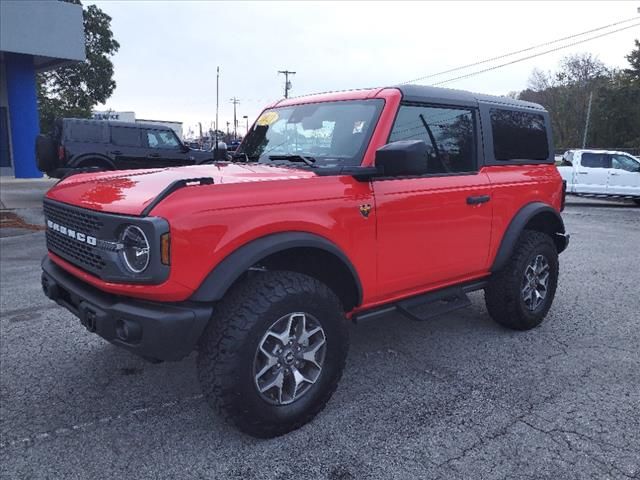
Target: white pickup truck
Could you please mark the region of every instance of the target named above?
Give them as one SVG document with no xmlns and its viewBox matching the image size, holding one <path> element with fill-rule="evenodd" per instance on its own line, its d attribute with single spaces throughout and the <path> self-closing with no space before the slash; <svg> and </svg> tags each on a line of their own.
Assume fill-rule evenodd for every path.
<svg viewBox="0 0 640 480">
<path fill-rule="evenodd" d="M 625 197 L 632 198 L 634 202 L 640 205 L 640 159 L 623 152 L 600 150 L 568 150 L 563 156 L 561 164 L 557 167 L 562 177 L 566 182 L 566 190 L 568 194 L 591 196 L 598 196 Z"/>
</svg>

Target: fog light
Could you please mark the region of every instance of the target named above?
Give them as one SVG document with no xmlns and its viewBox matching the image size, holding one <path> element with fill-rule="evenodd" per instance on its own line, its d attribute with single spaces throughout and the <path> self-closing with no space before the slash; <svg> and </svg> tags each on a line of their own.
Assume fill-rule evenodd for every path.
<svg viewBox="0 0 640 480">
<path fill-rule="evenodd" d="M 120 340 L 129 343 L 137 343 L 140 339 L 142 334 L 142 330 L 140 326 L 137 322 L 129 320 L 118 319 L 116 326 L 116 334 Z"/>
</svg>

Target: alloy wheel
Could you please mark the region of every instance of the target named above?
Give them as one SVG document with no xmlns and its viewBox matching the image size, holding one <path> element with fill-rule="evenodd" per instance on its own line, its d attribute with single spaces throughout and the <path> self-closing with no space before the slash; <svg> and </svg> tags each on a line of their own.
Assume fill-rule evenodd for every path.
<svg viewBox="0 0 640 480">
<path fill-rule="evenodd" d="M 273 323 L 266 332 L 260 341 L 255 355 L 253 372 L 255 384 L 260 395 L 265 401 L 275 405 L 284 405 L 291 404 L 307 393 L 320 376 L 324 363 L 326 352 L 326 338 L 324 330 L 316 318 L 305 312 L 296 312 L 284 316 Z"/>
</svg>

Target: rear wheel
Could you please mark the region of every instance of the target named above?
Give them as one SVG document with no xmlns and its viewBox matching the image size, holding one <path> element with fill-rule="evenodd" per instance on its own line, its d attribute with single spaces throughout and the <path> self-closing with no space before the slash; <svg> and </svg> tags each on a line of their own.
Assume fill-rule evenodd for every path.
<svg viewBox="0 0 640 480">
<path fill-rule="evenodd" d="M 198 372 L 202 390 L 209 403 L 244 432 L 257 437 L 274 437 L 298 428 L 313 419 L 325 406 L 336 388 L 344 367 L 348 348 L 348 327 L 338 298 L 327 286 L 313 278 L 293 272 L 267 272 L 258 274 L 238 285 L 223 299 L 201 339 L 198 357 Z"/>
<path fill-rule="evenodd" d="M 546 234 L 535 231 L 525 230 L 522 234 L 510 259 L 502 270 L 494 274 L 488 286 L 485 290 L 485 301 L 490 315 L 498 323 L 508 328 L 519 330 L 526 330 L 536 327 L 543 321 L 549 310 L 553 301 L 557 285 L 559 264 L 557 250 L 553 240 Z"/>
</svg>

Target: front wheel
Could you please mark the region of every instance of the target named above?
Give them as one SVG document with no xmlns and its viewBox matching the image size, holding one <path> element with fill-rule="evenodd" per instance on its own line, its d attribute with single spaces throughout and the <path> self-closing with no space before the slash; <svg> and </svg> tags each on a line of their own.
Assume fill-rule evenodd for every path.
<svg viewBox="0 0 640 480">
<path fill-rule="evenodd" d="M 348 327 L 338 298 L 327 286 L 313 278 L 293 272 L 266 272 L 256 274 L 235 287 L 222 302 L 202 337 L 197 361 L 199 378 L 203 392 L 208 402 L 241 430 L 253 436 L 266 438 L 278 436 L 300 427 L 311 420 L 323 409 L 335 390 L 343 370 L 348 349 Z"/>
<path fill-rule="evenodd" d="M 502 270 L 494 274 L 488 286 L 485 290 L 485 302 L 490 315 L 498 323 L 508 328 L 519 330 L 526 330 L 536 327 L 543 321 L 551 306 L 557 286 L 559 265 L 557 249 L 552 239 L 546 234 L 535 231 L 525 230 L 522 234 L 510 259 Z"/>
</svg>

